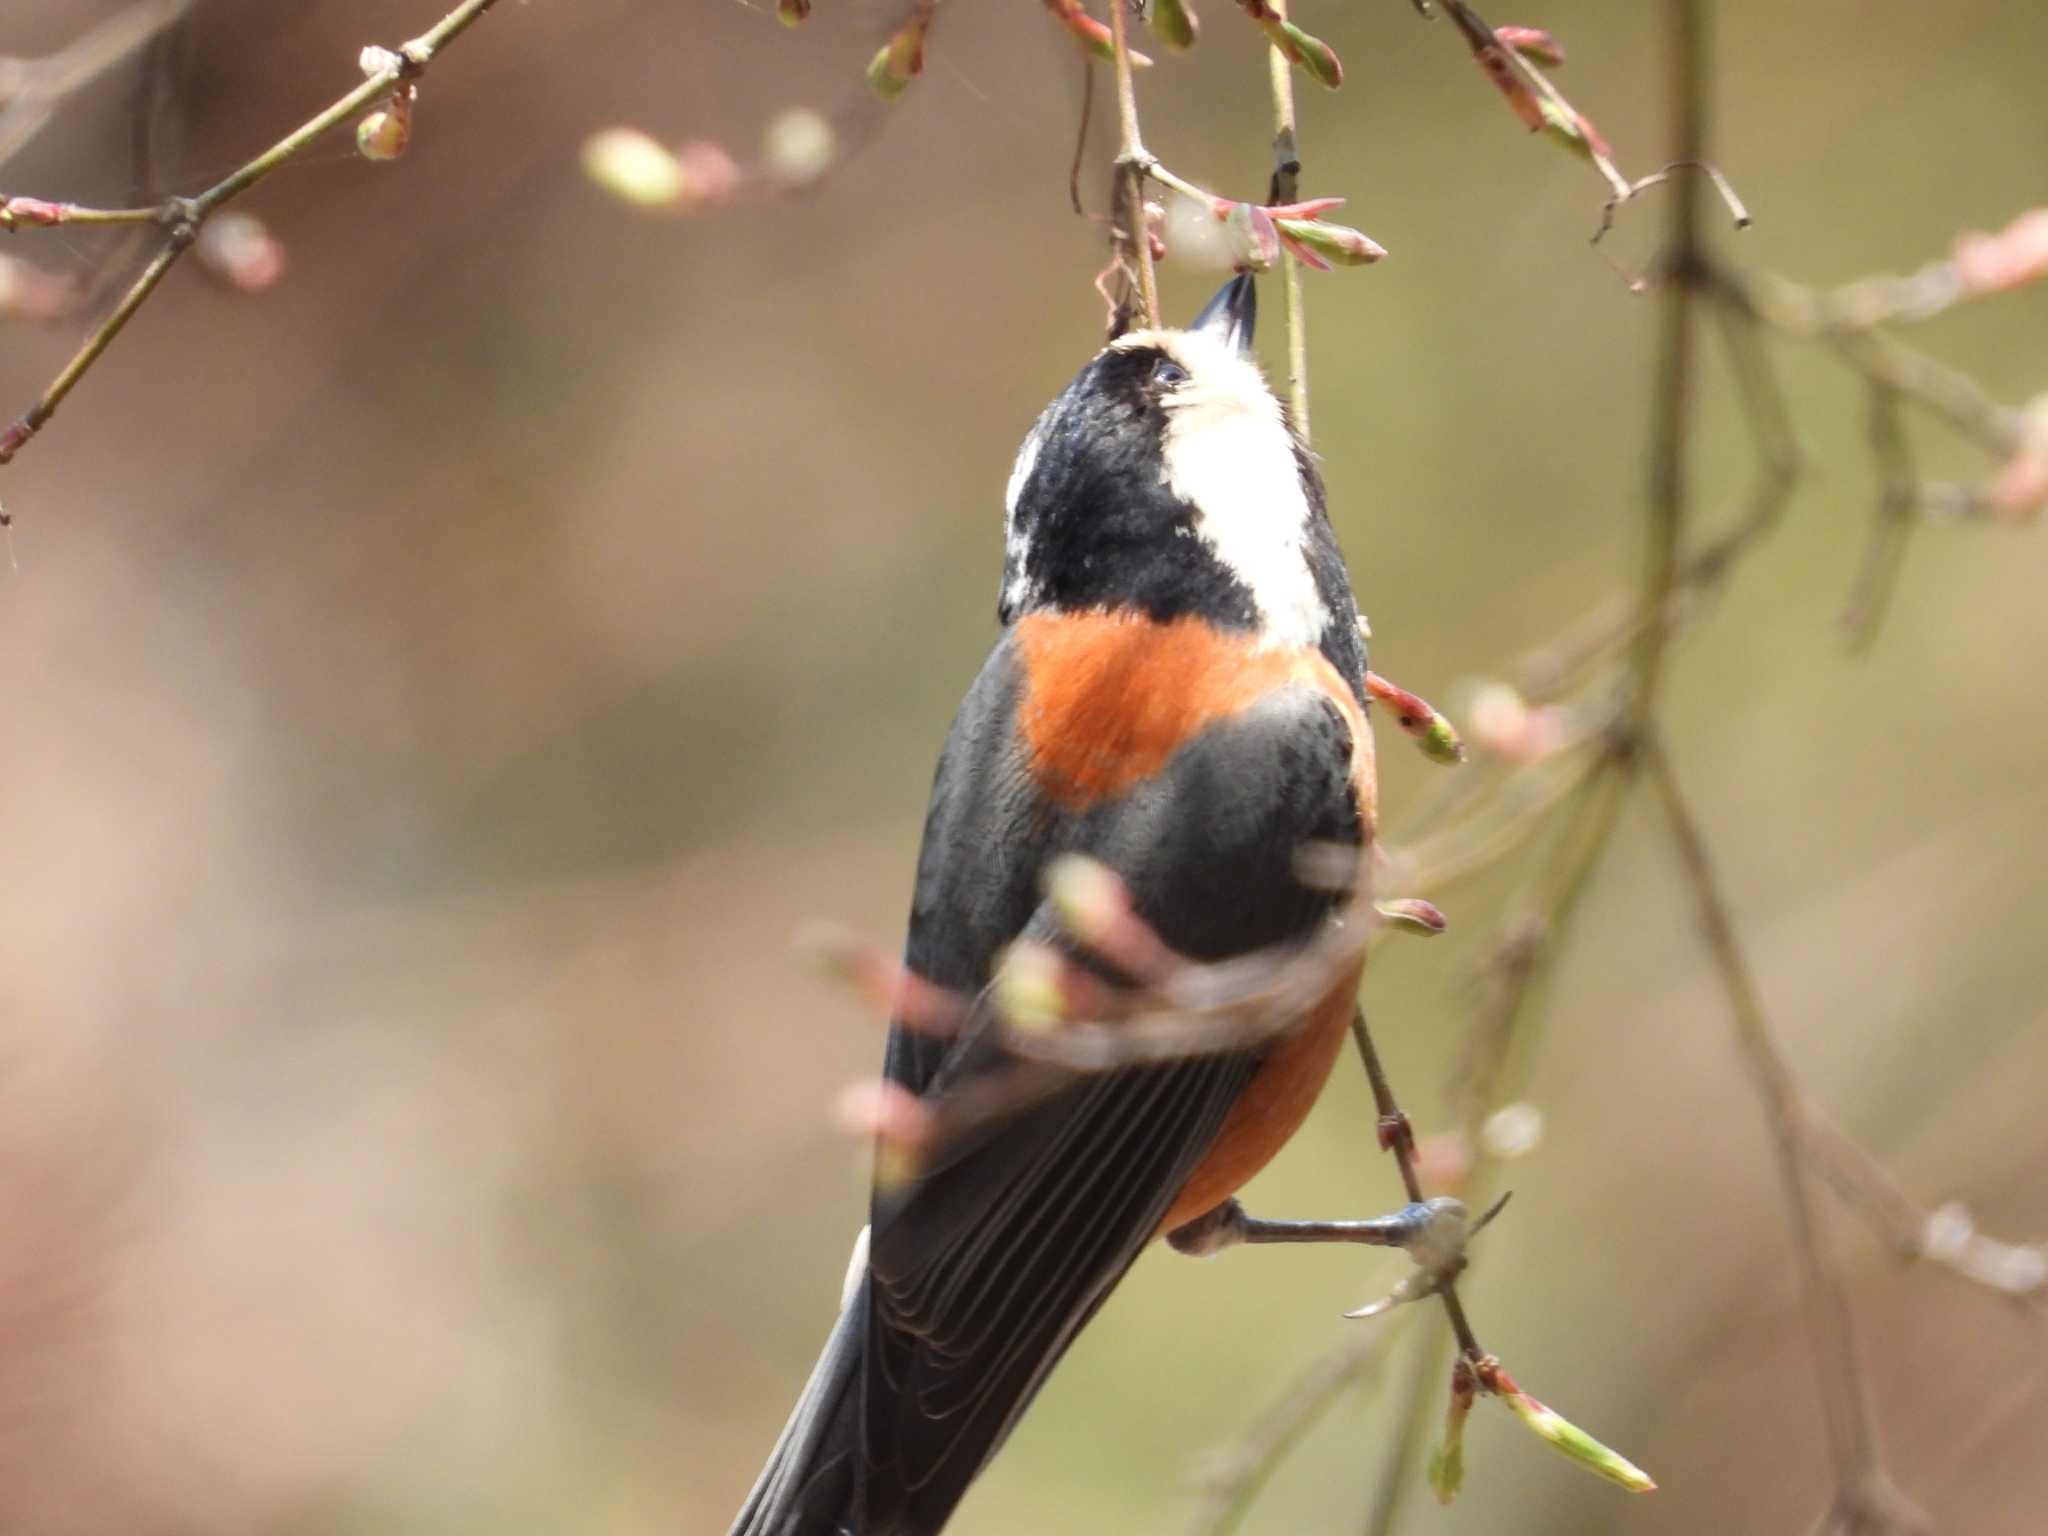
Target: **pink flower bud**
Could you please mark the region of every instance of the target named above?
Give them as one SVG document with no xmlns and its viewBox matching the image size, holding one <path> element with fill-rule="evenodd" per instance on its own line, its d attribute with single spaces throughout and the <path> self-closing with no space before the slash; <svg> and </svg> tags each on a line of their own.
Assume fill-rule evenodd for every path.
<svg viewBox="0 0 2048 1536">
<path fill-rule="evenodd" d="M 1420 898 L 1400 898 L 1379 904 L 1374 910 L 1389 928 L 1423 937 L 1437 936 L 1447 931 L 1448 923 L 1442 912 L 1432 903 Z"/>
<path fill-rule="evenodd" d="M 1563 49 L 1547 31 L 1529 27 L 1506 25 L 1494 27 L 1494 34 L 1503 44 L 1537 63 L 1553 68 L 1562 66 L 1565 60 Z"/>
<path fill-rule="evenodd" d="M 1268 270 L 1278 261 L 1281 251 L 1279 232 L 1271 216 L 1260 206 L 1242 202 L 1230 204 L 1226 221 L 1235 265 L 1239 268 L 1260 271 Z"/>
<path fill-rule="evenodd" d="M 1470 737 L 1484 749 L 1511 762 L 1531 763 L 1543 760 L 1568 745 L 1572 738 L 1571 720 L 1562 709 L 1554 705 L 1530 706 L 1515 689 L 1503 683 L 1488 683 L 1476 691 L 1466 712 Z"/>
<path fill-rule="evenodd" d="M 1342 85 L 1343 75 L 1341 61 L 1333 48 L 1322 40 L 1285 20 L 1278 20 L 1267 27 L 1269 35 L 1291 62 L 1302 68 L 1320 84 L 1330 89 L 1338 89 Z"/>
<path fill-rule="evenodd" d="M 1434 761 L 1447 765 L 1464 761 L 1463 743 L 1452 723 L 1424 699 L 1373 672 L 1367 672 L 1366 682 L 1371 697 L 1388 708 L 1403 731 L 1416 739 L 1423 752 Z"/>
<path fill-rule="evenodd" d="M 1240 7 L 1265 33 L 1271 46 L 1321 84 L 1333 90 L 1342 84 L 1342 65 L 1335 52 L 1327 43 L 1289 22 L 1265 0 L 1239 0 Z"/>
<path fill-rule="evenodd" d="M 1322 256 L 1316 249 L 1295 238 L 1290 231 L 1289 221 L 1276 221 L 1282 246 L 1290 254 L 1303 265 L 1314 271 L 1325 272 L 1334 270 L 1334 264 Z"/>
<path fill-rule="evenodd" d="M 900 1185 L 920 1174 L 925 1154 L 938 1130 L 937 1118 L 931 1108 L 900 1084 L 885 1081 L 853 1083 L 839 1093 L 834 1106 L 834 1118 L 848 1134 L 873 1140 L 875 1152 L 874 1180 L 884 1188 Z"/>
<path fill-rule="evenodd" d="M 2016 521 L 2033 517 L 2048 505 L 2048 445 L 2032 441 L 2004 465 L 1992 484 L 1989 495 L 1993 510 L 2002 518 Z"/>
<path fill-rule="evenodd" d="M 1277 219 L 1314 220 L 1343 205 L 1346 199 L 1339 197 L 1327 197 L 1277 205 L 1268 205 L 1267 211 Z"/>
<path fill-rule="evenodd" d="M 1657 1484 L 1644 1472 L 1618 1453 L 1593 1438 L 1550 1407 L 1525 1393 L 1498 1362 L 1489 1358 L 1479 1371 L 1480 1384 L 1488 1391 L 1500 1397 L 1526 1427 L 1564 1455 L 1606 1479 L 1634 1492 L 1653 1491 Z"/>
<path fill-rule="evenodd" d="M 1573 109 L 1566 109 L 1547 99 L 1541 104 L 1546 126 L 1555 138 L 1582 155 L 1611 159 L 1611 148 L 1589 118 Z"/>
<path fill-rule="evenodd" d="M 49 227 L 64 223 L 69 219 L 73 205 L 59 203 L 31 197 L 13 197 L 0 200 L 0 229 L 11 231 L 20 223 L 38 227 Z"/>
<path fill-rule="evenodd" d="M 1533 132 L 1541 130 L 1546 122 L 1541 100 L 1523 79 L 1501 48 L 1489 46 L 1475 51 L 1474 59 L 1506 99 L 1518 118 Z"/>
<path fill-rule="evenodd" d="M 241 293 L 255 294 L 269 289 L 283 276 L 287 263 L 284 245 L 269 234 L 260 219 L 242 212 L 218 213 L 200 229 L 194 252 L 205 269 Z"/>
<path fill-rule="evenodd" d="M 1110 29 L 1084 11 L 1080 0 L 1044 0 L 1046 7 L 1086 52 L 1098 58 L 1114 60 L 1114 36 Z M 1150 67 L 1152 59 L 1132 49 L 1129 56 L 1133 68 Z M 1123 0 L 1111 0 L 1112 4 Z"/>
<path fill-rule="evenodd" d="M 2048 274 L 2048 207 L 2024 212 L 1996 236 L 1969 231 L 1957 236 L 1952 249 L 1952 264 L 1963 287 L 1972 294 L 1984 295 L 2008 292 Z"/>
<path fill-rule="evenodd" d="M 82 296 L 80 289 L 71 280 L 51 274 L 28 262 L 11 256 L 0 255 L 0 319 L 46 322 L 64 317 L 76 308 Z"/>
<path fill-rule="evenodd" d="M 1276 221 L 1280 233 L 1295 247 L 1298 256 L 1302 246 L 1312 250 L 1326 261 L 1344 265 L 1363 265 L 1375 263 L 1387 255 L 1386 249 L 1358 230 L 1345 226 L 1306 220 L 1281 219 Z"/>
<path fill-rule="evenodd" d="M 1424 1138 L 1416 1143 L 1414 1153 L 1417 1176 L 1424 1188 L 1437 1193 L 1456 1194 L 1464 1189 L 1470 1178 L 1475 1161 L 1474 1150 L 1469 1140 L 1460 1133 L 1446 1132 Z"/>
<path fill-rule="evenodd" d="M 2048 505 L 2048 393 L 2034 398 L 2026 408 L 2024 434 L 2020 447 L 2000 471 L 1987 492 L 1993 513 L 2006 520 L 2030 519 Z"/>
<path fill-rule="evenodd" d="M 884 1145 L 911 1151 L 921 1147 L 932 1131 L 932 1111 L 914 1094 L 897 1082 L 861 1082 L 848 1085 L 837 1097 L 834 1107 L 835 1118 L 848 1134 L 871 1137 Z"/>
<path fill-rule="evenodd" d="M 868 65 L 866 76 L 870 88 L 882 99 L 890 101 L 898 99 L 910 83 L 924 69 L 924 46 L 929 24 L 929 16 L 919 15 L 912 18 L 879 49 Z"/>
<path fill-rule="evenodd" d="M 741 188 L 746 176 L 730 153 L 716 142 L 695 139 L 677 147 L 676 157 L 682 173 L 682 199 L 687 207 L 693 209 L 730 200 Z"/>
<path fill-rule="evenodd" d="M 356 152 L 366 160 L 397 160 L 412 141 L 412 113 L 400 110 L 396 99 L 388 105 L 356 124 Z"/>
</svg>

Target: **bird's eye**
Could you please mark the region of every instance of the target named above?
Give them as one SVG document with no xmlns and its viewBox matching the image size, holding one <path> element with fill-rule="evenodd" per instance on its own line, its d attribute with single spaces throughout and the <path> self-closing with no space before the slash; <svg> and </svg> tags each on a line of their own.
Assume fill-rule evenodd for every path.
<svg viewBox="0 0 2048 1536">
<path fill-rule="evenodd" d="M 1185 367 L 1171 357 L 1161 355 L 1152 365 L 1151 378 L 1153 382 L 1163 388 L 1170 388 L 1186 382 L 1190 377 Z"/>
</svg>

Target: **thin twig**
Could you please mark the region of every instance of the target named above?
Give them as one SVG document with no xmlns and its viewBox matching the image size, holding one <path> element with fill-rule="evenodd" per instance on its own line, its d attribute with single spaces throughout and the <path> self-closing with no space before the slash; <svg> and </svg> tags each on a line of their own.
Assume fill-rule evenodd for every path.
<svg viewBox="0 0 2048 1536">
<path fill-rule="evenodd" d="M 1378 1135 L 1381 1146 L 1394 1154 L 1408 1201 L 1419 1204 L 1424 1197 L 1415 1162 L 1412 1125 L 1400 1107 L 1373 1040 L 1363 1007 L 1355 1008 L 1352 1021 L 1353 1038 L 1366 1071 L 1378 1115 Z M 1437 1282 L 1436 1291 L 1441 1300 L 1461 1355 L 1476 1362 L 1482 1353 L 1456 1290 L 1455 1279 L 1447 1274 Z"/>
<path fill-rule="evenodd" d="M 1370 1379 L 1383 1362 L 1398 1334 L 1393 1327 L 1383 1325 L 1351 1335 L 1299 1374 L 1250 1425 L 1235 1445 L 1220 1453 L 1201 1480 L 1202 1499 L 1191 1527 L 1191 1536 L 1230 1536 L 1239 1526 L 1285 1456 L 1351 1383 Z"/>
<path fill-rule="evenodd" d="M 2025 414 L 1992 398 L 1972 379 L 1883 332 L 1850 301 L 1773 276 L 1760 276 L 1740 284 L 1723 276 L 1724 298 L 1749 310 L 1762 323 L 1787 336 L 1827 344 L 1855 371 L 1937 416 L 1996 457 L 2004 459 L 2019 449 L 2026 437 Z"/>
<path fill-rule="evenodd" d="M 1502 41 L 1491 26 L 1464 0 L 1444 0 L 1445 7 L 1475 55 L 1498 58 L 1522 85 L 1562 113 L 1567 121 L 1578 122 L 1580 113 L 1554 84 L 1516 49 Z M 1611 188 L 1615 202 L 1627 201 L 1635 192 L 1631 184 L 1600 145 L 1590 139 L 1584 141 L 1585 154 Z"/>
<path fill-rule="evenodd" d="M 1129 28 L 1125 0 L 1109 0 L 1119 121 L 1119 150 L 1116 162 L 1115 234 L 1121 254 L 1135 272 L 1138 304 L 1137 324 L 1148 328 L 1161 323 L 1157 282 L 1145 212 L 1144 182 L 1151 158 L 1144 148 L 1137 112 L 1128 34 Z"/>
<path fill-rule="evenodd" d="M 1267 202 L 1276 205 L 1292 204 L 1298 196 L 1301 166 L 1292 63 L 1277 46 L 1268 45 L 1269 81 L 1274 113 L 1274 167 Z M 1305 443 L 1311 436 L 1304 278 L 1297 262 L 1282 261 L 1287 338 L 1289 407 L 1293 426 Z M 1287 13 L 1287 0 L 1268 0 L 1272 10 L 1284 20 Z"/>
<path fill-rule="evenodd" d="M 1069 193 L 1072 210 L 1077 217 L 1086 218 L 1087 214 L 1080 188 L 1081 173 L 1091 128 L 1095 95 L 1095 62 L 1085 54 L 1081 58 L 1082 82 L 1081 111 L 1076 133 L 1075 147 L 1069 170 Z"/>
<path fill-rule="evenodd" d="M 1902 1262 L 1925 1261 L 1966 1282 L 2038 1308 L 2048 1299 L 2048 1245 L 2009 1243 L 1978 1232 L 1964 1210 L 1954 1204 L 1933 1210 L 1913 1198 L 1867 1149 L 1835 1127 L 1810 1106 L 1803 1120 L 1803 1150 L 1814 1170 L 1849 1209 L 1858 1214 Z"/>
<path fill-rule="evenodd" d="M 1757 452 L 1757 470 L 1740 515 L 1718 536 L 1695 547 L 1682 563 L 1677 580 L 1663 606 L 1668 638 L 1674 638 L 1696 621 L 1705 605 L 1752 546 L 1776 527 L 1807 465 L 1755 313 L 1738 304 L 1717 302 L 1713 309 Z M 1622 594 L 1606 600 L 1555 639 L 1524 657 L 1517 669 L 1523 691 L 1533 699 L 1553 699 L 1577 683 L 1586 670 L 1606 660 L 1636 638 L 1642 615 L 1641 602 Z M 1723 298 L 1726 273 L 1711 264 L 1702 280 L 1707 293 Z"/>
<path fill-rule="evenodd" d="M 1532 695 L 1554 700 L 1595 668 L 1618 662 L 1625 708 L 1576 772 L 1521 817 L 1494 815 L 1503 798 L 1539 780 L 1482 762 L 1428 801 L 1429 857 L 1403 873 L 1438 883 L 1499 863 L 1555 816 L 1564 827 L 1500 934 L 1471 1041 L 1451 1090 L 1455 1131 L 1473 1151 L 1465 1194 L 1491 1173 L 1478 1128 L 1505 1095 L 1510 1058 L 1528 1049 L 1529 1029 L 1573 911 L 1602 858 L 1655 740 L 1655 722 L 1670 645 L 1743 557 L 1777 525 L 1805 463 L 1767 347 L 1765 329 L 1827 342 L 1868 379 L 1935 412 L 1989 446 L 2014 447 L 2022 421 L 1958 373 L 1843 320 L 1840 312 L 1809 292 L 1771 283 L 1748 289 L 1714 263 L 1703 242 L 1702 177 L 1676 178 L 1658 270 L 1666 281 L 1654 387 L 1648 543 L 1634 596 L 1596 610 L 1523 668 Z M 1779 1061 L 1772 1123 L 1790 1137 L 1784 1176 L 1802 1251 L 1819 1256 L 1812 1178 L 1823 1179 L 1874 1224 L 1903 1258 L 1928 1257 L 1993 1290 L 2032 1298 L 2042 1293 L 2048 1251 L 1977 1237 L 1959 1211 L 1929 1212 L 1909 1199 L 1868 1154 L 1798 1102 Z M 1837 1278 L 1823 1260 L 1808 1273 L 1829 1423 L 1840 1476 L 1830 1529 L 1863 1532 L 1915 1530 L 1918 1513 L 1892 1488 L 1881 1466 Z M 1694 547 L 1689 452 L 1696 424 L 1700 300 L 1709 299 L 1758 454 L 1756 478 L 1722 532 Z M 1678 164 L 1701 166 L 1740 223 L 1747 215 L 1705 156 L 1708 118 L 1707 0 L 1668 0 L 1676 163 L 1632 188 L 1662 184 Z M 1444 1334 L 1427 1331 L 1377 1486 L 1367 1529 L 1376 1536 L 1392 1531 L 1442 1389 Z M 1983 500 L 1915 483 L 1914 510 L 1939 505 L 1965 515 Z M 1449 859 L 1441 857 L 1494 821 L 1511 830 Z M 1725 903 L 1713 889 L 1721 937 L 1730 941 Z M 1761 1018 L 1751 986 L 1742 1004 L 1752 1025 Z M 1477 23 L 1469 7 L 1447 0 L 1455 17 Z M 1612 698 L 1611 686 L 1594 682 L 1587 692 Z M 1695 827 L 1690 853 L 1706 858 Z"/>
<path fill-rule="evenodd" d="M 1601 220 L 1589 243 L 1598 245 L 1613 228 L 1617 211 L 1623 203 L 1672 179 L 1677 172 L 1689 170 L 1706 176 L 1725 205 L 1738 231 L 1749 229 L 1754 221 L 1729 178 L 1717 166 L 1705 161 L 1682 160 L 1673 162 L 1629 184 L 1624 192 L 1609 199 L 1603 206 Z"/>
<path fill-rule="evenodd" d="M 1831 1525 L 1842 1530 L 1907 1532 L 1925 1529 L 1926 1521 L 1891 1485 L 1881 1464 L 1873 1401 L 1861 1364 L 1845 1287 L 1821 1220 L 1805 1156 L 1808 1139 L 1805 1099 L 1773 1036 L 1753 974 L 1740 948 L 1730 908 L 1698 821 L 1685 800 L 1661 743 L 1652 738 L 1638 744 L 1695 907 L 1702 934 L 1728 1003 L 1738 1042 L 1763 1103 L 1792 1227 L 1810 1328 L 1823 1381 L 1823 1400 L 1839 1489 Z"/>
<path fill-rule="evenodd" d="M 196 238 L 196 226 L 187 222 L 176 227 L 106 320 L 96 330 L 24 415 L 0 433 L 0 465 L 11 461 L 17 451 L 34 436 L 118 335 Z"/>
<path fill-rule="evenodd" d="M 1403 1505 L 1416 1480 L 1413 1471 L 1419 1466 L 1443 1392 L 1450 1360 L 1449 1335 L 1431 1329 L 1422 1331 L 1396 1420 L 1396 1432 L 1386 1445 L 1373 1486 L 1373 1499 L 1363 1528 L 1366 1536 L 1391 1536 Z"/>
<path fill-rule="evenodd" d="M 1633 663 L 1631 706 L 1638 729 L 1648 724 L 1670 635 L 1666 601 L 1676 582 L 1689 505 L 1688 453 L 1695 378 L 1695 303 L 1704 266 L 1698 181 L 1689 177 L 1676 186 L 1671 202 L 1662 264 L 1669 279 L 1663 294 L 1662 333 L 1653 395 L 1648 537 Z M 1669 82 L 1672 101 L 1674 146 L 1680 159 L 1705 159 L 1707 147 L 1707 20 L 1705 0 L 1671 0 L 1668 6 Z"/>
<path fill-rule="evenodd" d="M 39 432 L 196 238 L 199 228 L 218 210 L 329 133 L 390 96 L 401 84 L 418 79 L 438 52 L 489 10 L 498 0 L 464 0 L 437 24 L 395 52 L 394 60 L 337 101 L 197 197 L 172 199 L 157 208 L 125 210 L 78 210 L 82 215 L 47 222 L 162 223 L 167 229 L 164 243 L 109 317 L 89 336 L 65 367 L 21 417 L 0 432 L 0 465 L 6 464 Z"/>
<path fill-rule="evenodd" d="M 1874 639 L 1896 587 L 1919 504 L 1918 479 L 1900 411 L 1898 393 L 1881 383 L 1867 384 L 1867 430 L 1878 479 L 1872 522 L 1862 562 L 1840 618 L 1853 650 L 1866 650 Z"/>
</svg>

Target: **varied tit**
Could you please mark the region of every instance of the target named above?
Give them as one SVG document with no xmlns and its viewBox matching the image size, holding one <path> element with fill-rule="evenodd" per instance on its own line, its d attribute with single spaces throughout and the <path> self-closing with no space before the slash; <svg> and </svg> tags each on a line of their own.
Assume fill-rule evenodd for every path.
<svg viewBox="0 0 2048 1536">
<path fill-rule="evenodd" d="M 1184 330 L 1133 330 L 1099 352 L 1037 419 L 1009 476 L 999 639 L 960 706 L 937 769 L 917 872 L 905 960 L 911 974 L 975 1002 L 962 1028 L 941 1034 L 894 1024 L 882 1068 L 889 1082 L 938 1105 L 1015 1066 L 989 987 L 1004 949 L 1021 936 L 1063 943 L 1040 883 L 1049 860 L 1078 851 L 1119 875 L 1139 916 L 1184 957 L 1213 962 L 1307 940 L 1341 897 L 1302 877 L 1301 848 L 1371 844 L 1375 791 L 1361 624 L 1314 460 L 1251 358 L 1254 287 L 1239 276 Z M 1210 1224 L 1307 1116 L 1347 1033 L 1361 960 L 1351 959 L 1295 1024 L 1252 1047 L 1071 1076 L 902 1180 L 878 1184 L 847 1278 L 840 1318 L 732 1536 L 927 1536 L 940 1530 L 1066 1350 L 1152 1238 Z"/>
</svg>

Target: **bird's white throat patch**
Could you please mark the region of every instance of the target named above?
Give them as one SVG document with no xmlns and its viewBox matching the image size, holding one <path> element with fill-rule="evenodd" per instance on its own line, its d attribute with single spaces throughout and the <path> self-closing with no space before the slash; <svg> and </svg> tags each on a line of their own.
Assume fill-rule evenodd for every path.
<svg viewBox="0 0 2048 1536">
<path fill-rule="evenodd" d="M 1180 362 L 1190 375 L 1166 400 L 1167 422 L 1162 447 L 1162 472 L 1169 491 L 1195 509 L 1194 531 L 1249 591 L 1259 615 L 1262 643 L 1274 647 L 1311 646 L 1321 638 L 1330 620 L 1306 558 L 1307 527 L 1311 514 L 1294 457 L 1294 444 L 1278 403 L 1256 366 L 1220 340 L 1198 332 L 1141 332 L 1116 344 L 1159 347 Z"/>
</svg>

